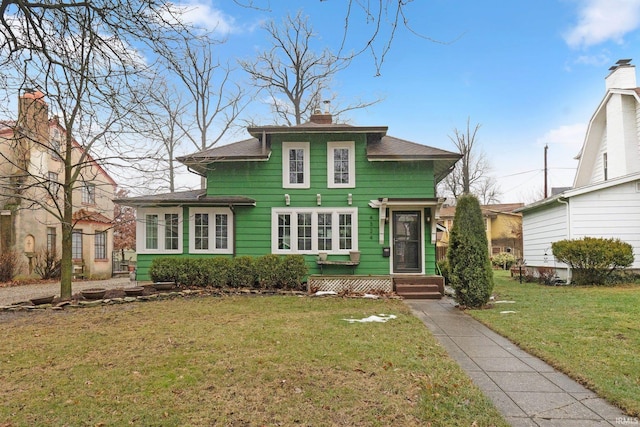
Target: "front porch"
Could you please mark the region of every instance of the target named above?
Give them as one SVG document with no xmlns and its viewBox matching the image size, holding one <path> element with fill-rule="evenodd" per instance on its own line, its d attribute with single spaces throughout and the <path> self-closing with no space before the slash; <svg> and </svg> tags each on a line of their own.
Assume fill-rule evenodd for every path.
<svg viewBox="0 0 640 427">
<path fill-rule="evenodd" d="M 325 291 L 359 293 L 389 293 L 396 292 L 398 295 L 408 299 L 440 299 L 444 294 L 444 277 L 433 275 L 389 276 L 381 275 L 377 276 L 365 275 L 312 275 L 308 277 L 308 292 Z"/>
</svg>

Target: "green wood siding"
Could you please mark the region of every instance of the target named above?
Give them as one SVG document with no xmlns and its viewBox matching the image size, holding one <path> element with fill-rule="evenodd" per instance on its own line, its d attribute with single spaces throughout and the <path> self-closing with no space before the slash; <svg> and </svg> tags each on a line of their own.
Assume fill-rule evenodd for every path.
<svg viewBox="0 0 640 427">
<path fill-rule="evenodd" d="M 386 275 L 390 273 L 390 258 L 383 257 L 382 248 L 389 245 L 389 223 L 386 228 L 384 245 L 380 245 L 378 239 L 378 210 L 368 206 L 370 201 L 381 197 L 396 198 L 408 197 L 425 198 L 434 197 L 433 163 L 429 161 L 403 162 L 386 161 L 368 162 L 366 155 L 366 136 L 362 134 L 287 134 L 271 136 L 271 158 L 267 161 L 243 162 L 220 162 L 212 164 L 207 181 L 208 195 L 248 196 L 256 200 L 256 207 L 235 207 L 235 252 L 237 256 L 244 255 L 258 256 L 271 253 L 271 210 L 278 207 L 343 208 L 347 207 L 358 208 L 358 244 L 362 259 L 355 270 L 355 274 Z M 327 188 L 327 145 L 328 141 L 355 141 L 356 188 Z M 282 141 L 301 142 L 310 141 L 310 156 L 311 180 L 309 189 L 282 188 Z M 425 269 L 427 274 L 435 274 L 435 245 L 431 244 L 430 224 L 426 224 L 427 213 L 422 212 L 425 241 Z M 158 255 L 138 255 L 138 280 L 148 280 L 148 268 L 152 259 Z M 183 253 L 188 254 L 188 208 L 184 206 Z M 306 256 L 310 274 L 319 273 L 315 254 Z M 351 268 L 339 267 L 334 269 L 325 269 L 325 273 L 351 273 Z M 322 206 L 317 205 L 316 196 L 319 192 L 322 198 Z M 285 205 L 285 194 L 290 194 L 290 206 Z M 348 256 L 331 255 L 332 259 L 347 259 Z M 349 207 L 347 198 L 351 192 L 353 203 Z"/>
</svg>

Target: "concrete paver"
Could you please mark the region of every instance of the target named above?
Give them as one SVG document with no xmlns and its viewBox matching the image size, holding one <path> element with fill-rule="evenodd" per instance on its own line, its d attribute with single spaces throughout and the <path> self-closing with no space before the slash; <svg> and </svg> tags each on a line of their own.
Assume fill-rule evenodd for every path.
<svg viewBox="0 0 640 427">
<path fill-rule="evenodd" d="M 446 297 L 441 300 L 404 300 L 416 316 L 424 322 L 448 353 L 467 373 L 473 381 L 490 399 L 511 425 L 517 427 L 568 427 L 615 426 L 630 424 L 639 425 L 640 421 L 636 418 L 626 416 L 623 412 L 543 361 L 525 352 L 507 339 L 492 331 L 456 307 L 452 299 Z"/>
</svg>

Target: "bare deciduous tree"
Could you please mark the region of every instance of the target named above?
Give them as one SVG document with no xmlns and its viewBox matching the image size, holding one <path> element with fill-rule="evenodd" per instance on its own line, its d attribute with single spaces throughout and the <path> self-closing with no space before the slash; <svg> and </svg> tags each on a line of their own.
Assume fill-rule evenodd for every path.
<svg viewBox="0 0 640 427">
<path fill-rule="evenodd" d="M 299 12 L 294 17 L 287 15 L 280 26 L 271 20 L 264 27 L 273 43 L 272 49 L 259 53 L 256 59 L 240 61 L 241 66 L 250 76 L 255 86 L 268 95 L 269 103 L 277 122 L 288 125 L 299 124 L 325 101 L 332 101 L 337 98 L 333 95 L 329 96 L 329 87 L 334 76 L 349 66 L 352 58 L 341 58 L 326 49 L 317 54 L 312 45 L 316 36 L 306 16 Z M 332 104 L 333 115 L 337 117 L 341 114 L 354 109 L 366 108 L 380 101 L 378 100 L 364 102 L 359 102 L 340 107 L 338 103 Z"/>
<path fill-rule="evenodd" d="M 491 166 L 485 155 L 477 145 L 477 135 L 481 125 L 477 124 L 472 128 L 468 117 L 465 130 L 454 129 L 454 135 L 449 137 L 463 157 L 456 165 L 454 169 L 440 184 L 440 194 L 450 195 L 456 199 L 463 194 L 473 194 L 478 197 L 483 204 L 499 202 L 500 191 L 494 179 L 488 175 L 491 170 Z"/>
<path fill-rule="evenodd" d="M 156 53 L 166 51 L 166 41 L 177 34 L 188 37 L 188 29 L 181 24 L 178 10 L 169 8 L 165 2 L 150 0 L 136 0 L 115 3 L 105 0 L 86 2 L 19 2 L 3 0 L 0 4 L 0 60 L 7 83 L 3 88 L 10 96 L 22 92 L 24 88 L 38 88 L 45 96 L 34 105 L 48 105 L 57 116 L 63 139 L 52 144 L 49 139 L 49 124 L 44 109 L 44 124 L 34 116 L 38 109 L 19 116 L 37 124 L 35 133 L 18 121 L 13 130 L 16 146 L 24 148 L 24 154 L 37 153 L 37 158 L 5 156 L 4 160 L 11 161 L 12 176 L 3 180 L 3 191 L 10 193 L 16 209 L 43 210 L 62 226 L 61 279 L 61 298 L 71 298 L 72 260 L 72 237 L 76 223 L 83 218 L 77 214 L 81 202 L 75 199 L 74 192 L 86 186 L 87 197 L 94 197 L 102 190 L 85 185 L 95 180 L 99 170 L 113 161 L 122 164 L 133 159 L 134 147 L 126 136 L 134 127 L 132 122 L 150 87 L 148 65 L 142 58 L 144 49 L 149 48 Z M 50 156 L 60 161 L 62 171 L 59 176 L 48 175 L 45 160 Z M 107 183 L 103 191 L 112 194 L 111 184 Z M 113 211 L 103 213 L 111 217 Z"/>
<path fill-rule="evenodd" d="M 185 136 L 197 150 L 205 150 L 217 144 L 235 124 L 238 117 L 246 106 L 245 91 L 233 78 L 233 69 L 218 62 L 214 57 L 213 46 L 219 43 L 208 37 L 202 36 L 197 39 L 191 39 L 185 38 L 175 50 L 166 54 L 167 63 L 170 71 L 180 80 L 190 97 L 192 109 L 188 109 L 184 112 L 192 115 L 193 121 L 177 120 Z M 205 177 L 201 178 L 201 187 L 205 188 Z M 187 115 L 183 114 L 182 119 Z"/>
<path fill-rule="evenodd" d="M 355 53 L 344 56 L 352 57 L 369 51 L 374 61 L 375 74 L 379 75 L 387 55 L 391 48 L 397 32 L 402 27 L 417 37 L 428 41 L 438 43 L 442 42 L 424 35 L 419 31 L 412 27 L 409 17 L 411 13 L 409 10 L 412 0 L 383 0 L 371 1 L 349 0 L 345 2 L 339 2 L 344 9 L 342 16 L 336 16 L 336 19 L 342 19 L 343 25 L 341 45 L 337 53 L 337 57 L 343 57 L 343 52 L 355 49 Z M 235 3 L 243 7 L 268 11 L 270 7 L 269 0 L 234 0 Z M 351 28 L 354 21 L 364 22 L 366 26 L 360 26 L 358 33 Z M 329 3 L 325 0 L 318 1 Z"/>
</svg>

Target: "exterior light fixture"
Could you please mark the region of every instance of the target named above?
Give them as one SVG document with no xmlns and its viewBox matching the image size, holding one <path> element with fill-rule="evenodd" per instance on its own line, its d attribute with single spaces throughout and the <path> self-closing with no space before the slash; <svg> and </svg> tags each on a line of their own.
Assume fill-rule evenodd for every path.
<svg viewBox="0 0 640 427">
<path fill-rule="evenodd" d="M 290 196 L 289 194 L 285 194 L 284 197 L 286 206 L 289 206 L 290 204 Z"/>
<path fill-rule="evenodd" d="M 353 198 L 352 193 L 349 193 L 347 198 L 348 204 L 348 205 L 352 205 L 353 201 Z"/>
<path fill-rule="evenodd" d="M 321 194 L 319 193 L 316 195 L 317 205 L 320 206 L 322 202 L 321 199 Z"/>
</svg>

